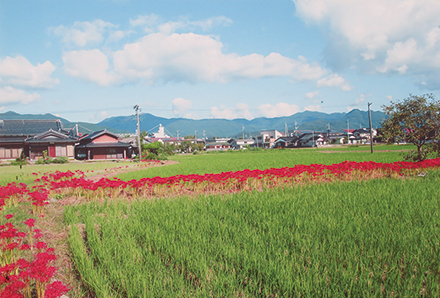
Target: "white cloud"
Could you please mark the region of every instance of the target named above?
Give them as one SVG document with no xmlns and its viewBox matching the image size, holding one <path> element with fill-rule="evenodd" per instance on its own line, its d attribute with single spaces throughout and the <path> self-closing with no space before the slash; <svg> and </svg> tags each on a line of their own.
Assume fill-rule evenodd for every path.
<svg viewBox="0 0 440 298">
<path fill-rule="evenodd" d="M 296 80 L 316 80 L 323 76 L 327 71 L 323 69 L 317 64 L 310 64 L 302 57 L 295 59 L 285 57 L 277 53 L 272 53 L 267 56 L 256 54 L 241 56 L 234 54 L 226 54 L 222 53 L 223 44 L 219 41 L 210 36 L 188 33 L 180 34 L 174 33 L 170 35 L 159 33 L 153 33 L 145 36 L 137 42 L 125 45 L 123 50 L 115 52 L 113 62 L 117 73 L 129 79 L 142 79 L 148 82 L 153 83 L 159 80 L 164 81 L 209 82 L 226 82 L 241 79 L 252 79 L 268 77 L 290 77 Z"/>
<path fill-rule="evenodd" d="M 171 21 L 162 23 L 160 17 L 154 14 L 146 15 L 139 16 L 135 19 L 130 19 L 130 25 L 134 27 L 142 27 L 146 33 L 157 33 L 170 34 L 174 33 L 179 30 L 188 29 L 195 29 L 200 28 L 205 31 L 215 26 L 226 26 L 231 24 L 232 20 L 223 16 L 209 18 L 205 20 L 199 21 L 189 21 L 188 19 L 182 18 L 177 21 Z"/>
<path fill-rule="evenodd" d="M 306 98 L 311 99 L 319 95 L 319 91 L 313 91 L 315 92 L 310 92 L 305 95 Z"/>
<path fill-rule="evenodd" d="M 328 45 L 325 52 L 325 57 L 328 63 L 335 69 L 349 68 L 368 73 L 381 72 L 394 72 L 401 75 L 406 74 L 427 75 L 432 78 L 438 78 L 440 74 L 440 31 L 438 17 L 440 13 L 440 1 L 434 0 L 339 0 L 335 1 L 319 0 L 293 0 L 296 6 L 296 13 L 308 23 L 315 24 L 325 29 L 328 33 Z M 436 80 L 440 86 L 440 81 Z"/>
<path fill-rule="evenodd" d="M 350 111 L 354 109 L 357 109 L 364 106 L 366 104 L 364 103 L 366 98 L 370 97 L 370 95 L 361 94 L 354 102 L 352 105 L 347 106 L 347 111 Z"/>
<path fill-rule="evenodd" d="M 42 64 L 38 64 L 34 67 L 25 57 L 19 56 L 14 57 L 7 57 L 4 59 L 0 59 L 0 80 L 2 83 L 19 86 L 23 86 L 37 88 L 51 88 L 54 84 L 58 84 L 60 80 L 50 77 L 55 70 L 55 66 L 51 62 L 47 61 Z"/>
<path fill-rule="evenodd" d="M 84 47 L 90 44 L 94 45 L 98 44 L 103 41 L 103 35 L 107 30 L 115 28 L 116 26 L 108 22 L 103 21 L 98 19 L 92 22 L 82 22 L 76 21 L 72 26 L 66 27 L 62 25 L 54 28 L 50 28 L 50 31 L 54 33 L 55 35 L 60 36 L 65 44 L 78 46 L 79 47 Z"/>
<path fill-rule="evenodd" d="M 187 110 L 191 109 L 193 105 L 192 101 L 183 99 L 184 98 L 175 98 L 172 102 L 172 106 L 173 114 L 177 116 L 182 116 Z"/>
<path fill-rule="evenodd" d="M 17 103 L 24 104 L 28 104 L 37 100 L 40 99 L 40 95 L 35 93 L 31 94 L 28 93 L 23 90 L 12 88 L 14 87 L 6 86 L 8 87 L 0 88 L 0 104 L 3 105 L 15 104 Z"/>
<path fill-rule="evenodd" d="M 96 83 L 101 86 L 108 86 L 118 81 L 117 76 L 109 70 L 110 66 L 106 55 L 97 49 L 92 50 L 86 50 L 65 52 L 62 57 L 64 64 L 64 71 L 69 75 L 73 77 L 82 79 Z"/>
<path fill-rule="evenodd" d="M 300 109 L 297 105 L 293 104 L 289 105 L 291 104 L 281 102 L 275 105 L 269 104 L 264 104 L 259 106 L 258 109 L 259 113 L 264 117 L 270 118 L 288 116 L 292 115 L 300 111 Z"/>
<path fill-rule="evenodd" d="M 223 106 L 219 107 L 221 108 L 215 107 L 215 106 L 211 108 L 211 118 L 230 119 L 244 118 L 249 120 L 255 118 L 249 110 L 249 105 L 242 103 L 238 103 L 236 107 L 237 108 L 226 108 Z"/>
<path fill-rule="evenodd" d="M 352 90 L 352 87 L 346 82 L 344 78 L 343 78 L 337 74 L 332 74 L 327 77 L 318 80 L 317 82 L 317 86 L 320 87 L 340 87 L 343 91 L 348 91 Z"/>
<path fill-rule="evenodd" d="M 304 106 L 304 110 L 309 111 L 319 111 L 323 108 L 319 105 L 310 105 L 305 107 Z"/>
</svg>

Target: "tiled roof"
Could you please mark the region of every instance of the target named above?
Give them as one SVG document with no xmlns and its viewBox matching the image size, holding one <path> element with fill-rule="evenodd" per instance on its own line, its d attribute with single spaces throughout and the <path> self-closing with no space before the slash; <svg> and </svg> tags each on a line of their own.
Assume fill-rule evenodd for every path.
<svg viewBox="0 0 440 298">
<path fill-rule="evenodd" d="M 59 131 L 63 128 L 60 120 L 0 120 L 0 136 L 30 136 L 38 134 L 47 131 L 51 129 L 55 131 Z"/>
</svg>

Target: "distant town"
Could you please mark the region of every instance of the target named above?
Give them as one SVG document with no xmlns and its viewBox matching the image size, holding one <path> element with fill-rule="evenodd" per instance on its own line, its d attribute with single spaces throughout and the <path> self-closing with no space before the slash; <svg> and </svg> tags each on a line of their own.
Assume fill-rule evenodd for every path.
<svg viewBox="0 0 440 298">
<path fill-rule="evenodd" d="M 245 138 L 244 131 L 242 137 L 230 138 L 217 137 L 213 138 L 198 138 L 196 134 L 182 137 L 178 136 L 174 137 L 167 133 L 164 127 L 160 122 L 157 126 L 157 132 L 140 134 L 116 134 L 105 129 L 88 133 L 80 133 L 77 125 L 71 128 L 65 128 L 61 120 L 57 119 L 29 119 L 9 120 L 0 120 L 0 160 L 21 159 L 27 159 L 34 161 L 42 158 L 86 160 L 113 160 L 137 158 L 139 151 L 138 141 L 140 138 L 143 145 L 158 142 L 162 144 L 178 146 L 184 143 L 197 144 L 197 146 L 188 146 L 183 153 L 190 153 L 196 150 L 211 151 L 234 150 L 244 150 L 252 148 L 272 149 L 279 148 L 297 148 L 326 146 L 332 144 L 366 144 L 376 140 L 378 132 L 374 128 L 345 129 L 341 131 L 333 131 L 329 129 L 323 132 L 302 130 L 296 129 L 292 131 L 287 130 L 283 132 L 274 129 L 270 130 L 262 130 L 251 138 Z"/>
</svg>

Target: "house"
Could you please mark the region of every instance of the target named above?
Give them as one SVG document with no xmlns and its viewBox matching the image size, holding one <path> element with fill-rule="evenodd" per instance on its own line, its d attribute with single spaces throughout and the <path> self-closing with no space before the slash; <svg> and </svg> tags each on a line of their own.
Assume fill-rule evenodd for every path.
<svg viewBox="0 0 440 298">
<path fill-rule="evenodd" d="M 265 130 L 260 132 L 260 135 L 255 136 L 255 147 L 269 148 L 273 147 L 275 141 L 279 138 L 285 136 L 285 134 L 276 130 Z"/>
<path fill-rule="evenodd" d="M 209 142 L 205 143 L 205 150 L 208 151 L 212 151 L 227 150 L 231 148 L 231 147 L 230 143 L 226 142 L 212 142 L 208 143 Z"/>
<path fill-rule="evenodd" d="M 121 141 L 117 135 L 110 132 L 105 129 L 85 136 L 79 139 L 79 144 L 75 148 L 75 158 L 78 159 L 123 159 L 131 157 L 133 151 L 133 147 L 128 143 Z"/>
<path fill-rule="evenodd" d="M 365 128 L 362 128 L 354 130 L 353 134 L 355 137 L 355 141 L 359 143 L 365 144 L 365 143 L 370 141 L 370 129 Z M 377 137 L 377 130 L 373 129 L 371 131 L 373 139 L 376 135 Z"/>
<path fill-rule="evenodd" d="M 66 130 L 59 119 L 53 119 L 51 120 L 0 120 L 0 159 L 13 159 L 21 157 L 29 157 L 29 149 L 28 145 L 35 145 L 36 143 L 31 141 L 33 137 L 40 135 L 40 140 L 45 137 L 39 134 L 50 133 L 52 138 L 64 138 L 60 135 L 73 135 L 71 130 Z M 47 151 L 51 150 L 55 150 L 55 155 L 56 153 L 56 144 L 51 144 L 50 141 L 46 144 Z M 56 143 L 60 146 L 65 146 L 70 142 L 65 142 L 65 144 L 61 145 L 61 143 Z M 55 149 L 49 149 L 49 147 L 55 147 Z M 67 154 L 67 146 L 65 153 Z M 44 142 L 41 142 L 42 147 Z M 25 142 L 26 139 L 28 143 Z"/>
<path fill-rule="evenodd" d="M 38 134 L 32 137 L 25 139 L 24 143 L 25 145 L 26 155 L 32 160 L 40 158 L 44 156 L 44 151 L 48 157 L 56 158 L 57 157 L 65 157 L 74 158 L 74 146 L 78 139 L 75 135 L 69 135 L 50 129 L 49 130 Z"/>
<path fill-rule="evenodd" d="M 316 132 L 310 133 L 302 133 L 298 136 L 293 136 L 289 137 L 284 136 L 277 139 L 272 147 L 273 148 L 287 148 L 310 147 L 314 147 L 321 146 L 327 144 L 327 140 L 325 139 L 323 134 Z"/>
<path fill-rule="evenodd" d="M 255 142 L 255 140 L 253 139 L 231 139 L 229 142 L 231 148 L 237 150 L 244 148 L 247 146 L 253 146 Z"/>
<path fill-rule="evenodd" d="M 325 139 L 323 134 L 317 132 L 314 132 L 310 133 L 304 133 L 300 136 L 300 140 L 298 142 L 300 145 L 300 147 L 314 147 L 321 146 L 327 144 L 327 142 Z"/>
<path fill-rule="evenodd" d="M 286 137 L 281 137 L 276 140 L 273 145 L 273 148 L 294 148 L 299 147 L 299 140 L 302 138 L 299 136 L 294 136 L 290 137 L 288 136 L 284 136 Z"/>
</svg>

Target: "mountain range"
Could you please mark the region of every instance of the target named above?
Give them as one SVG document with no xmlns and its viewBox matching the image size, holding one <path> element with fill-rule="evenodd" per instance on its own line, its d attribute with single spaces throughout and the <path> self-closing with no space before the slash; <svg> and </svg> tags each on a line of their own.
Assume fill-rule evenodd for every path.
<svg viewBox="0 0 440 298">
<path fill-rule="evenodd" d="M 348 128 L 352 129 L 369 126 L 369 121 L 368 112 L 354 109 L 347 113 L 326 113 L 310 111 L 299 112 L 293 115 L 284 117 L 268 118 L 261 117 L 250 120 L 244 119 L 235 119 L 231 120 L 221 119 L 202 119 L 198 120 L 182 118 L 168 118 L 158 117 L 148 113 L 140 114 L 140 130 L 149 133 L 157 132 L 159 124 L 162 124 L 165 128 L 166 133 L 172 136 L 178 136 L 196 135 L 199 137 L 235 137 L 242 136 L 244 132 L 246 137 L 259 133 L 262 130 L 270 130 L 275 129 L 279 131 L 284 132 L 286 128 L 291 132 L 296 128 L 301 131 L 313 130 L 319 132 L 327 131 L 329 126 L 331 131 L 341 131 Z M 135 133 L 137 124 L 135 115 L 113 117 L 107 118 L 96 124 L 84 122 L 71 122 L 67 120 L 51 114 L 25 114 L 23 115 L 10 111 L 5 113 L 0 113 L 0 120 L 15 119 L 60 119 L 65 128 L 73 128 L 77 123 L 80 132 L 87 133 L 104 129 L 117 133 Z M 372 124 L 373 128 L 377 128 L 381 127 L 381 121 L 385 118 L 385 114 L 380 111 L 372 111 Z"/>
</svg>

